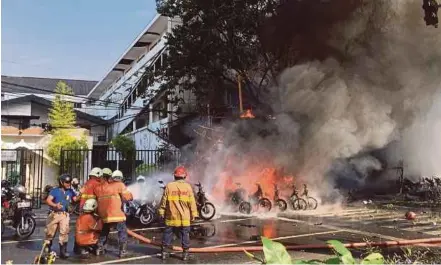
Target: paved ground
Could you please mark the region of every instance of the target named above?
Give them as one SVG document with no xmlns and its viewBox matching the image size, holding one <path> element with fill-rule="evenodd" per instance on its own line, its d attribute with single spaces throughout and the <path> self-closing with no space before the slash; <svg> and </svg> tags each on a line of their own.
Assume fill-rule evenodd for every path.
<svg viewBox="0 0 441 265">
<path fill-rule="evenodd" d="M 260 241 L 256 241 L 258 235 L 265 236 L 286 244 L 309 244 L 322 243 L 331 239 L 338 239 L 344 242 L 355 242 L 392 240 L 436 237 L 441 235 L 441 217 L 439 212 L 428 212 L 419 214 L 417 222 L 412 222 L 404 220 L 404 210 L 374 209 L 364 206 L 344 208 L 344 210 L 336 208 L 321 208 L 315 211 L 295 212 L 254 216 L 243 216 L 225 215 L 213 221 L 195 224 L 206 232 L 208 236 L 197 236 L 192 238 L 192 247 L 210 247 L 260 245 Z M 112 234 L 109 244 L 109 253 L 101 257 L 93 257 L 88 260 L 82 260 L 77 257 L 73 257 L 67 261 L 58 259 L 56 263 L 91 263 L 106 264 L 129 263 L 146 264 L 163 263 L 157 256 L 158 250 L 131 239 L 129 245 L 129 257 L 122 259 L 117 258 L 116 234 Z M 44 219 L 39 219 L 38 226 L 34 234 L 29 240 L 17 241 L 13 238 L 12 231 L 7 231 L 2 238 L 2 254 L 1 260 L 2 264 L 7 260 L 13 260 L 15 264 L 24 263 L 30 263 L 40 250 L 44 234 Z M 225 253 L 195 254 L 188 263 L 253 263 L 244 253 Z M 315 250 L 306 252 L 291 252 L 295 258 L 322 258 L 331 253 L 327 250 Z M 148 228 L 134 228 L 138 233 L 157 240 L 161 238 L 161 227 L 150 227 Z M 183 263 L 178 257 L 170 258 L 166 263 Z M 69 250 L 73 248 L 72 235 L 69 244 Z M 74 220 L 72 220 L 71 225 L 73 236 Z M 361 252 L 355 251 L 355 255 Z"/>
</svg>

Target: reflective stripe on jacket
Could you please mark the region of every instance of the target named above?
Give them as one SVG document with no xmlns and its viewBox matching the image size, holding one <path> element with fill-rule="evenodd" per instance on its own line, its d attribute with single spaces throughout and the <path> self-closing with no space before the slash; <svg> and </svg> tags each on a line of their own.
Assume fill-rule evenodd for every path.
<svg viewBox="0 0 441 265">
<path fill-rule="evenodd" d="M 84 213 L 79 216 L 76 222 L 75 240 L 77 244 L 81 246 L 85 246 L 97 244 L 99 238 L 100 232 L 102 229 L 103 224 L 99 217 L 94 215 L 90 213 Z"/>
<path fill-rule="evenodd" d="M 183 226 L 190 226 L 190 221 L 198 216 L 195 199 L 191 185 L 183 180 L 178 180 L 167 184 L 163 195 L 161 201 L 159 210 L 159 214 L 165 218 L 165 224 L 168 226 L 178 227 Z"/>
<path fill-rule="evenodd" d="M 86 200 L 91 198 L 95 198 L 94 193 L 94 188 L 102 183 L 102 181 L 100 178 L 92 177 L 91 177 L 80 190 L 81 193 L 80 206 L 81 211 Z"/>
<path fill-rule="evenodd" d="M 126 220 L 126 216 L 122 210 L 122 200 L 126 201 L 133 200 L 133 196 L 127 188 L 123 183 L 118 181 L 119 182 L 103 182 L 103 184 L 95 187 L 94 192 L 98 205 L 97 212 L 100 217 L 104 223 L 108 223 L 121 222 Z"/>
</svg>

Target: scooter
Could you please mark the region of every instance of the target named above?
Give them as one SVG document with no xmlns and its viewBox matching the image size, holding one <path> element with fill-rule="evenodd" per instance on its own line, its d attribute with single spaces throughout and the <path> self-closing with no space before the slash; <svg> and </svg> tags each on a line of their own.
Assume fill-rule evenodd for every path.
<svg viewBox="0 0 441 265">
<path fill-rule="evenodd" d="M 16 235 L 21 239 L 25 239 L 31 236 L 36 228 L 36 224 L 35 215 L 32 211 L 32 200 L 31 196 L 26 194 L 26 190 L 24 186 L 18 185 L 13 188 L 10 186 L 8 181 L 2 181 L 2 188 L 1 201 L 2 205 L 1 210 L 2 210 L 1 215 L 2 235 L 6 224 L 11 224 L 16 231 Z"/>
</svg>

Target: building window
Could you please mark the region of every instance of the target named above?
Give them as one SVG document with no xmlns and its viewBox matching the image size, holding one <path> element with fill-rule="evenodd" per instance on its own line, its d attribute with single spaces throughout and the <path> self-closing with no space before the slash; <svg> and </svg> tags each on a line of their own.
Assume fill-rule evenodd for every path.
<svg viewBox="0 0 441 265">
<path fill-rule="evenodd" d="M 82 103 L 75 103 L 74 101 L 74 108 L 82 108 Z"/>
</svg>

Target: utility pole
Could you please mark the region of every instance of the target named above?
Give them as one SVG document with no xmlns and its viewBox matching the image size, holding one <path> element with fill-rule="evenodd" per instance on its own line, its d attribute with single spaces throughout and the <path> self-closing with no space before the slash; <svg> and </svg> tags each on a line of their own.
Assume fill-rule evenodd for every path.
<svg viewBox="0 0 441 265">
<path fill-rule="evenodd" d="M 237 78 L 238 80 L 238 85 L 239 101 L 239 109 L 241 115 L 243 113 L 243 109 L 242 94 L 242 78 L 240 74 L 239 73 Z"/>
</svg>

